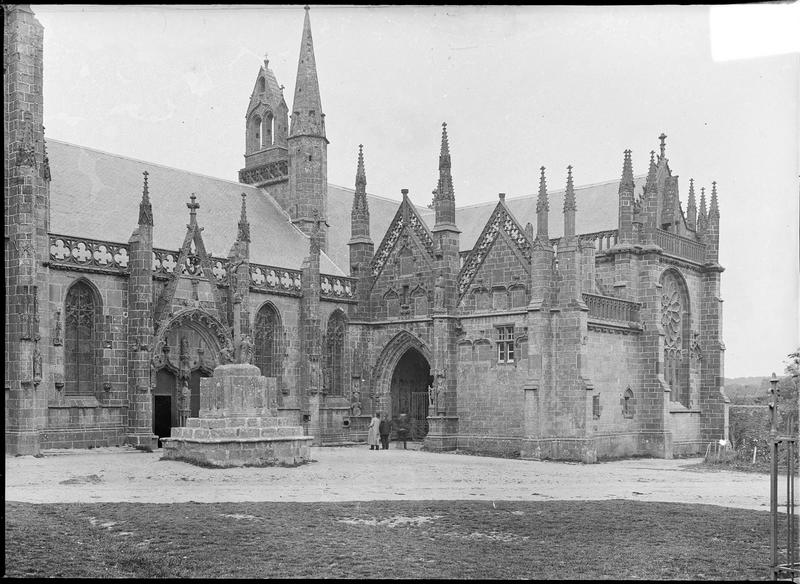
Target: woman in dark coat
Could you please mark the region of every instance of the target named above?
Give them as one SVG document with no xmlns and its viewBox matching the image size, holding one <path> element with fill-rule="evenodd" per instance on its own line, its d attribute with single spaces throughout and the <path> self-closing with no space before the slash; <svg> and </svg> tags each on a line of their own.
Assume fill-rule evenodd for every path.
<svg viewBox="0 0 800 584">
<path fill-rule="evenodd" d="M 389 438 L 391 431 L 391 425 L 387 418 L 385 414 L 381 414 L 381 420 L 379 426 L 379 431 L 382 449 L 389 449 Z"/>
</svg>

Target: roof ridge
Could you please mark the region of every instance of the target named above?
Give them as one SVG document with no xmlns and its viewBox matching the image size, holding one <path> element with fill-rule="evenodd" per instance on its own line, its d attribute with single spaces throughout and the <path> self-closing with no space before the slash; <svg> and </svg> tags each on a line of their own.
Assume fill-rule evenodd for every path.
<svg viewBox="0 0 800 584">
<path fill-rule="evenodd" d="M 366 196 L 386 201 L 395 203 L 399 205 L 403 201 L 401 200 L 394 199 L 384 196 L 380 195 L 376 195 L 372 193 L 366 192 Z M 350 187 L 342 186 L 328 181 L 328 186 L 335 187 L 355 194 L 355 189 Z M 427 209 L 427 207 L 422 206 L 418 204 L 411 202 L 417 209 L 422 208 Z"/>
<path fill-rule="evenodd" d="M 599 182 L 585 184 L 574 187 L 574 191 L 577 191 L 589 188 L 611 184 L 618 183 L 620 179 L 613 179 Z M 464 209 L 490 205 L 494 202 L 492 200 L 460 206 L 455 209 Z M 506 197 L 505 201 L 513 200 L 517 200 L 525 198 L 534 198 L 538 197 L 538 193 L 521 195 L 510 197 Z M 548 196 L 552 195 L 556 193 L 561 193 L 565 192 L 565 188 L 554 190 L 548 190 Z M 643 174 L 641 175 L 634 175 L 634 180 L 639 179 L 645 179 L 647 175 Z"/>
<path fill-rule="evenodd" d="M 198 172 L 186 169 L 179 168 L 159 163 L 148 161 L 133 157 L 109 152 L 102 150 L 50 137 L 46 137 L 45 140 L 79 148 L 120 159 L 146 164 L 157 167 L 199 176 L 205 178 L 221 181 L 240 186 L 243 188 L 254 189 L 261 192 L 261 188 L 251 185 Z"/>
</svg>

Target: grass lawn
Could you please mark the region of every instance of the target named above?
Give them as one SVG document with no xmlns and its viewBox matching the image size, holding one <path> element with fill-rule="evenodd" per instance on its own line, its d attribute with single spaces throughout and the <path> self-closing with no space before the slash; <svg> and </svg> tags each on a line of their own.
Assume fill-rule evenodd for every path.
<svg viewBox="0 0 800 584">
<path fill-rule="evenodd" d="M 548 502 L 400 501 L 329 503 L 34 504 L 6 502 L 5 507 L 5 577 L 322 577 L 369 578 L 704 579 L 733 580 L 766 579 L 769 556 L 769 514 L 765 512 L 711 506 L 614 500 L 592 502 L 552 501 Z"/>
</svg>

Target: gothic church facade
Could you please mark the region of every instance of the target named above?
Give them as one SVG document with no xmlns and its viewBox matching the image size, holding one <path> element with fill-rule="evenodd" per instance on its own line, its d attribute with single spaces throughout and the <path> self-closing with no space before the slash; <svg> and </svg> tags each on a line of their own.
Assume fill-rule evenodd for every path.
<svg viewBox="0 0 800 584">
<path fill-rule="evenodd" d="M 624 151 L 621 178 L 585 187 L 574 186 L 571 166 L 563 172 L 565 188 L 552 190 L 542 167 L 537 194 L 458 208 L 446 125 L 442 128 L 437 187 L 430 207 L 413 205 L 405 189 L 400 202 L 366 193 L 365 152 L 359 148 L 354 191 L 327 183 L 327 140 L 308 9 L 305 14 L 292 109 L 267 61 L 260 69 L 245 114 L 245 162 L 236 183 L 109 154 L 43 137 L 42 28 L 28 5 L 4 6 L 5 264 L 5 452 L 35 455 L 42 449 L 128 444 L 151 448 L 199 409 L 199 380 L 247 346 L 263 375 L 276 379 L 278 409 L 321 445 L 363 442 L 371 413 L 410 414 L 414 437 L 433 450 L 458 449 L 541 458 L 591 461 L 627 455 L 671 456 L 702 452 L 708 442 L 727 436 L 727 410 L 723 382 L 717 184 L 697 196 L 691 180 L 685 210 L 679 199 L 679 180 L 668 164 L 664 134 L 645 175 L 635 175 L 630 151 Z"/>
</svg>

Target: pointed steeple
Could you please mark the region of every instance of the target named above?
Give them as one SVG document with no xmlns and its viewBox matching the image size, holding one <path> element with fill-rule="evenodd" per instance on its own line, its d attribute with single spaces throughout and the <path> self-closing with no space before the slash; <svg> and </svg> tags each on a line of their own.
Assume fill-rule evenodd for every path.
<svg viewBox="0 0 800 584">
<path fill-rule="evenodd" d="M 645 192 L 649 192 L 656 189 L 657 187 L 656 179 L 657 167 L 655 160 L 655 151 L 650 151 L 650 162 L 645 187 Z"/>
<path fill-rule="evenodd" d="M 686 219 L 688 228 L 695 231 L 697 227 L 697 210 L 693 177 L 689 179 L 689 191 L 687 204 Z"/>
<path fill-rule="evenodd" d="M 434 199 L 434 204 L 436 219 L 436 224 L 455 224 L 455 210 L 454 193 L 451 170 L 451 161 L 447 131 L 447 124 L 443 121 L 442 128 L 442 134 L 439 161 L 439 177 Z"/>
<path fill-rule="evenodd" d="M 715 219 L 719 220 L 719 211 L 716 185 L 716 181 L 712 181 L 712 188 L 710 204 L 708 215 L 709 220 Z"/>
<path fill-rule="evenodd" d="M 634 183 L 631 156 L 631 149 L 625 149 L 624 156 L 622 174 L 618 192 L 618 226 L 619 232 L 618 242 L 620 245 L 633 243 L 633 224 L 635 203 L 634 199 L 635 195 L 634 191 L 635 187 Z"/>
<path fill-rule="evenodd" d="M 574 237 L 575 233 L 575 216 L 577 208 L 573 183 L 572 168 L 571 165 L 567 167 L 568 172 L 567 181 L 564 199 L 564 239 Z"/>
<path fill-rule="evenodd" d="M 700 204 L 700 208 L 698 213 L 696 229 L 699 235 L 703 235 L 706 231 L 707 223 L 706 199 L 705 194 L 705 187 L 701 187 Z"/>
<path fill-rule="evenodd" d="M 706 227 L 704 240 L 706 244 L 706 263 L 718 264 L 719 256 L 719 249 L 720 217 L 717 196 L 716 181 L 712 182 L 712 189 L 710 205 Z"/>
<path fill-rule="evenodd" d="M 364 238 L 369 239 L 369 213 L 368 204 L 366 196 L 366 179 L 363 152 L 363 145 L 359 145 L 359 150 L 356 177 L 355 178 L 355 190 L 351 214 L 351 243 L 360 238 Z"/>
<path fill-rule="evenodd" d="M 246 213 L 246 194 L 242 193 L 241 211 L 240 218 L 238 225 L 238 232 L 237 239 L 241 242 L 245 242 L 249 243 L 251 241 L 250 236 L 250 227 Z"/>
<path fill-rule="evenodd" d="M 144 170 L 143 175 L 144 178 L 143 183 L 142 199 L 139 208 L 139 225 L 146 225 L 153 226 L 153 220 L 152 207 L 149 196 L 148 177 L 149 173 Z"/>
<path fill-rule="evenodd" d="M 545 242 L 549 242 L 548 227 L 549 204 L 545 174 L 545 166 L 540 167 L 541 174 L 540 175 L 539 190 L 536 209 L 537 215 L 537 232 L 536 239 L 544 240 Z"/>
<path fill-rule="evenodd" d="M 356 188 L 356 192 L 365 192 L 366 182 L 363 153 L 363 145 L 359 143 L 359 152 L 358 157 L 357 170 L 355 182 Z"/>
<path fill-rule="evenodd" d="M 621 192 L 624 188 L 633 192 L 634 187 L 634 180 L 633 175 L 631 153 L 633 152 L 629 149 L 625 149 L 624 154 L 623 168 L 619 191 Z"/>
<path fill-rule="evenodd" d="M 291 119 L 290 137 L 300 135 L 312 135 L 325 137 L 324 114 L 322 113 L 321 100 L 316 67 L 308 6 L 306 6 L 300 51 Z"/>
</svg>

